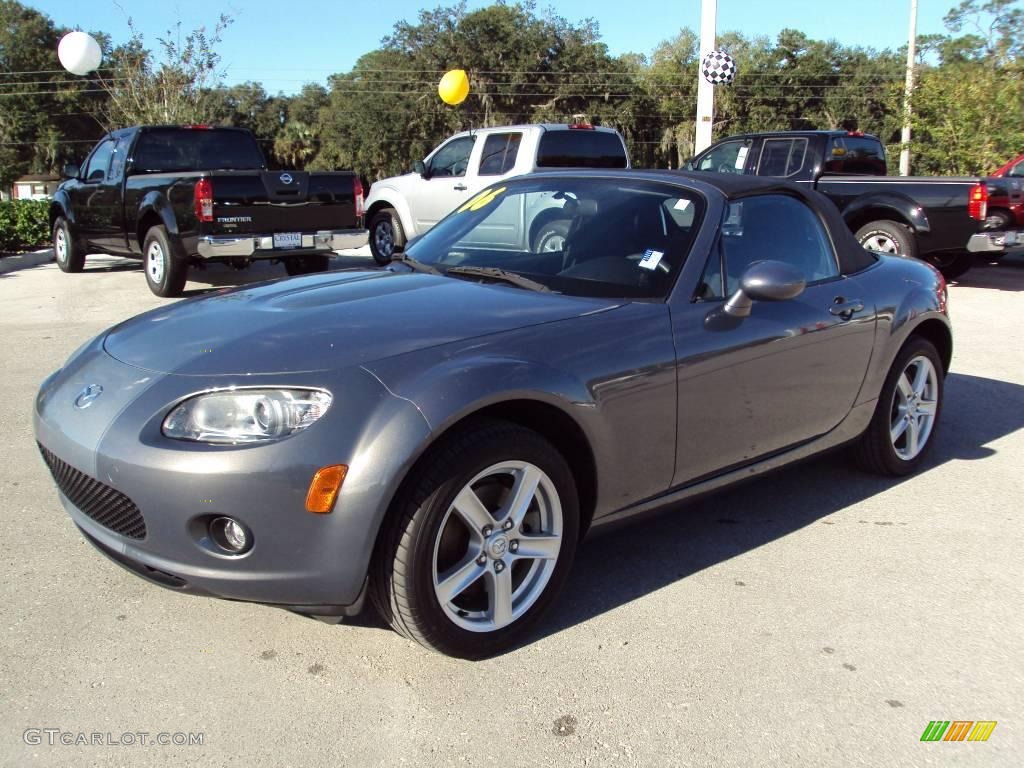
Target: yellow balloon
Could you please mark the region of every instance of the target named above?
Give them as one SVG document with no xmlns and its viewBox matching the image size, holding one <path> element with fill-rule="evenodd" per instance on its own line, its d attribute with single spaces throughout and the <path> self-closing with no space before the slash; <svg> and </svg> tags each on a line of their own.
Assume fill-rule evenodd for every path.
<svg viewBox="0 0 1024 768">
<path fill-rule="evenodd" d="M 453 105 L 457 105 L 464 101 L 469 92 L 469 80 L 465 71 L 460 69 L 456 69 L 447 72 L 441 79 L 438 86 L 438 92 L 440 97 L 446 104 Z"/>
</svg>

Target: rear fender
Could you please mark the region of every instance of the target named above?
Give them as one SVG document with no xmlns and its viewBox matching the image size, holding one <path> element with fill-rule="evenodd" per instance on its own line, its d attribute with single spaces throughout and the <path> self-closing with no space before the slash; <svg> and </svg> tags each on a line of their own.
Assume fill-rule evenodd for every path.
<svg viewBox="0 0 1024 768">
<path fill-rule="evenodd" d="M 906 223 L 914 233 L 926 233 L 931 231 L 930 223 L 922 208 L 910 197 L 896 193 L 885 192 L 862 195 L 851 202 L 842 212 L 843 218 L 853 232 L 868 222 L 883 219 L 897 220 Z"/>
</svg>

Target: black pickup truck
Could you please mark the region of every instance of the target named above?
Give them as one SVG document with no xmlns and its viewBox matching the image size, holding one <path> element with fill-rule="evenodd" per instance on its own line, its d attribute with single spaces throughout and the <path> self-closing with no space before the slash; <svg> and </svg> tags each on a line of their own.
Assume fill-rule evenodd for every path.
<svg viewBox="0 0 1024 768">
<path fill-rule="evenodd" d="M 931 263 L 951 279 L 961 275 L 972 265 L 972 254 L 985 214 L 976 200 L 984 188 L 980 178 L 887 176 L 886 150 L 877 137 L 857 132 L 837 131 L 782 131 L 731 136 L 716 143 L 687 163 L 690 170 L 778 177 L 811 186 L 831 198 L 860 242 L 869 249 L 915 256 Z"/>
<path fill-rule="evenodd" d="M 148 287 L 158 296 L 171 297 L 182 294 L 189 264 L 222 260 L 242 269 L 254 259 L 282 260 L 290 275 L 326 270 L 332 250 L 365 246 L 368 232 L 363 228 L 363 188 L 357 175 L 347 172 L 270 171 L 253 134 L 243 129 L 202 126 L 142 126 L 113 131 L 93 148 L 83 166 L 68 165 L 49 210 L 56 259 L 63 272 L 82 271 L 87 253 L 94 251 L 142 259 Z"/>
</svg>

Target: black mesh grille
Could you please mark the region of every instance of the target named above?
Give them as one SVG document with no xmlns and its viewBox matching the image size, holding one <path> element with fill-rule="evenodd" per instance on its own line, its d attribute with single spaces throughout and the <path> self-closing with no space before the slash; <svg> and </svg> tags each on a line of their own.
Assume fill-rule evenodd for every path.
<svg viewBox="0 0 1024 768">
<path fill-rule="evenodd" d="M 40 444 L 40 450 L 60 490 L 71 502 L 77 508 L 96 522 L 121 535 L 135 539 L 144 539 L 146 535 L 146 527 L 144 519 L 138 507 L 128 497 L 116 490 L 82 473 L 60 459 Z"/>
</svg>

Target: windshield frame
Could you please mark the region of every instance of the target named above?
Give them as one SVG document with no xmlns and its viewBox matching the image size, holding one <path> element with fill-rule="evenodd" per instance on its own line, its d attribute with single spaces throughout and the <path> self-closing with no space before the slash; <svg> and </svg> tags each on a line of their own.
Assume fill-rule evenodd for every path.
<svg viewBox="0 0 1024 768">
<path fill-rule="evenodd" d="M 503 197 L 518 193 L 529 193 L 523 187 L 535 187 L 534 191 L 542 191 L 546 186 L 596 184 L 646 187 L 641 193 L 662 195 L 666 201 L 675 198 L 688 198 L 694 206 L 693 220 L 689 228 L 674 233 L 678 239 L 673 243 L 681 257 L 670 269 L 669 275 L 656 292 L 645 295 L 637 293 L 624 283 L 540 274 L 516 269 L 514 264 L 498 263 L 491 265 L 545 284 L 553 294 L 597 300 L 612 300 L 629 302 L 668 303 L 674 294 L 679 281 L 692 257 L 712 205 L 699 186 L 686 183 L 686 178 L 674 179 L 669 177 L 653 178 L 628 169 L 607 169 L 572 173 L 560 172 L 535 173 L 492 182 L 407 245 L 405 255 L 417 261 L 434 267 L 447 275 L 446 266 L 485 266 L 473 263 L 445 264 L 435 249 L 439 247 L 450 249 L 491 214 L 488 204 L 475 211 L 467 209 L 489 192 L 500 190 Z M 562 290 L 570 281 L 578 286 L 589 283 L 602 288 L 594 291 Z M 451 224 L 466 215 L 466 228 L 459 227 L 452 242 Z M 509 250 L 510 255 L 523 253 L 515 250 Z M 461 280 L 468 277 L 451 275 Z M 617 286 L 624 290 L 611 290 Z"/>
</svg>

